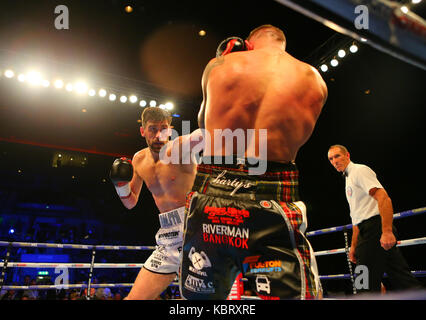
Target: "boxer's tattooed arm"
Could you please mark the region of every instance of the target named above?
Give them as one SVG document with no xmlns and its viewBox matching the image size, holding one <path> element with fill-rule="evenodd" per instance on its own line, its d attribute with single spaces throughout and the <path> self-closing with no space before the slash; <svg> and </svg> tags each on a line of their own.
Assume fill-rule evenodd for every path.
<svg viewBox="0 0 426 320">
<path fill-rule="evenodd" d="M 225 56 L 221 56 L 211 61 L 206 67 L 203 73 L 202 80 L 202 85 L 203 101 L 202 101 L 198 115 L 198 122 L 199 128 L 205 128 L 205 107 L 207 99 L 207 83 L 211 70 L 217 66 L 218 66 L 224 63 Z"/>
</svg>

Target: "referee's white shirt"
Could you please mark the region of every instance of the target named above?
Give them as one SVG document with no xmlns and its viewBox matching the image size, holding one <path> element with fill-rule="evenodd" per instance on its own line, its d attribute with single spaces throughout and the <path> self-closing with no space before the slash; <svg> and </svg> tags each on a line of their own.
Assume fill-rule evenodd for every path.
<svg viewBox="0 0 426 320">
<path fill-rule="evenodd" d="M 353 225 L 357 225 L 363 221 L 379 214 L 379 211 L 377 202 L 368 192 L 373 188 L 383 188 L 379 181 L 377 180 L 375 172 L 366 165 L 358 164 L 354 163 L 351 161 L 346 168 L 344 172 L 345 176 L 345 190 L 346 196 L 350 209 L 350 214 Z"/>
</svg>

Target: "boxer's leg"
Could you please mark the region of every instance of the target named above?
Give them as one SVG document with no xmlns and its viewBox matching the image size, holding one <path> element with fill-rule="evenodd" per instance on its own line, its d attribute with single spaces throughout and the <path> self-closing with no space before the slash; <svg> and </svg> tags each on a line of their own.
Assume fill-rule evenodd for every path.
<svg viewBox="0 0 426 320">
<path fill-rule="evenodd" d="M 165 274 L 154 273 L 142 267 L 133 286 L 125 300 L 153 300 L 157 298 L 170 284 L 174 279 L 177 273 Z"/>
<path fill-rule="evenodd" d="M 127 298 L 135 300 L 155 299 L 166 289 L 175 278 L 178 272 L 180 263 L 180 256 L 182 248 L 184 215 L 184 207 L 160 214 L 159 217 L 161 227 L 156 235 L 156 248 L 150 256 L 145 262 L 143 267 L 139 273 L 133 286 Z"/>
</svg>

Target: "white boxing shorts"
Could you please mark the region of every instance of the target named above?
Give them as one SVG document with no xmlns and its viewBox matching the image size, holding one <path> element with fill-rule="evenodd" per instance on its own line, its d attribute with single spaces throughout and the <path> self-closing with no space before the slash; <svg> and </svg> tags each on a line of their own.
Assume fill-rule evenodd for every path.
<svg viewBox="0 0 426 320">
<path fill-rule="evenodd" d="M 166 274 L 176 273 L 177 275 L 180 265 L 180 256 L 182 249 L 184 219 L 185 207 L 181 207 L 164 213 L 159 214 L 160 228 L 156 235 L 156 248 L 151 255 L 145 262 L 143 266 L 147 270 L 155 273 Z"/>
</svg>

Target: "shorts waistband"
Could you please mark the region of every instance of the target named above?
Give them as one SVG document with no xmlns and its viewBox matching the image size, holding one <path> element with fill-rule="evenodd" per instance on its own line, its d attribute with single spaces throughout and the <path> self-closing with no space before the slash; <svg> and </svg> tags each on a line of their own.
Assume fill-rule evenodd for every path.
<svg viewBox="0 0 426 320">
<path fill-rule="evenodd" d="M 178 225 L 182 224 L 184 221 L 185 207 L 183 206 L 184 207 L 177 208 L 167 212 L 161 213 L 159 215 L 159 219 L 161 228 L 167 228 Z"/>
<path fill-rule="evenodd" d="M 264 178 L 270 174 L 275 174 L 281 172 L 299 171 L 298 170 L 295 162 L 289 162 L 285 163 L 263 160 L 255 158 L 243 158 L 233 155 L 229 156 L 205 156 L 201 158 L 201 163 L 197 167 L 198 171 L 209 170 L 213 169 L 244 172 L 258 177 L 259 178 Z"/>
<path fill-rule="evenodd" d="M 251 200 L 273 200 L 289 202 L 299 201 L 298 182 L 299 173 L 295 163 L 289 163 L 267 162 L 268 166 L 268 170 L 262 174 L 258 175 L 251 175 L 246 164 L 214 164 L 200 164 L 197 168 L 197 173 L 192 190 L 201 193 L 221 197 L 230 197 Z"/>
</svg>

